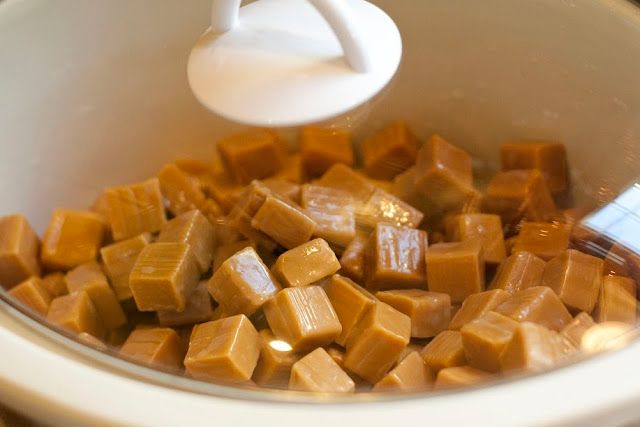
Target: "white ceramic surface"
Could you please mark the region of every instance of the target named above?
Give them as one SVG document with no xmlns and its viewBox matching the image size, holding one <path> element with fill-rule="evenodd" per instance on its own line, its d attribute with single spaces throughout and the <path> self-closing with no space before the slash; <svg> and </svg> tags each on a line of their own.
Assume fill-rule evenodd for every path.
<svg viewBox="0 0 640 427">
<path fill-rule="evenodd" d="M 238 127 L 206 112 L 191 95 L 185 73 L 188 51 L 209 22 L 210 0 L 162 0 L 93 1 L 61 0 L 5 0 L 0 3 L 0 201 L 0 213 L 25 212 L 41 232 L 54 206 L 86 207 L 103 186 L 137 180 L 154 173 L 166 161 L 176 157 L 212 158 L 216 139 Z M 396 21 L 404 41 L 404 58 L 397 77 L 384 97 L 348 120 L 359 139 L 394 118 L 404 118 L 422 139 L 437 131 L 455 143 L 495 163 L 497 144 L 514 137 L 555 138 L 567 144 L 579 197 L 603 197 L 620 189 L 637 176 L 640 147 L 640 16 L 636 6 L 621 0 L 427 0 L 380 0 L 375 2 Z M 0 315 L 0 400 L 25 408 L 38 419 L 63 425 L 185 425 L 185 418 L 196 424 L 247 425 L 342 425 L 348 422 L 381 425 L 429 420 L 429 425 L 619 425 L 640 417 L 640 345 L 636 343 L 622 351 L 545 375 L 475 391 L 400 401 L 339 405 L 281 404 L 213 397 L 173 391 L 122 377 L 41 337 L 2 311 Z"/>
</svg>

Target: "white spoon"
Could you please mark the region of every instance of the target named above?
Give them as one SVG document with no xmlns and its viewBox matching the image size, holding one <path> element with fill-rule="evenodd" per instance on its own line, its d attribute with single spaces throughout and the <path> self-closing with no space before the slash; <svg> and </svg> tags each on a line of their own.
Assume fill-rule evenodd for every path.
<svg viewBox="0 0 640 427">
<path fill-rule="evenodd" d="M 203 35 L 192 50 L 188 64 L 188 77 L 191 88 L 197 99 L 211 111 L 230 120 L 256 126 L 287 127 L 322 121 L 344 113 L 366 102 L 383 89 L 395 74 L 401 59 L 402 45 L 399 32 L 393 21 L 379 8 L 364 0 L 259 0 L 241 8 L 241 0 L 213 0 L 212 25 Z"/>
</svg>

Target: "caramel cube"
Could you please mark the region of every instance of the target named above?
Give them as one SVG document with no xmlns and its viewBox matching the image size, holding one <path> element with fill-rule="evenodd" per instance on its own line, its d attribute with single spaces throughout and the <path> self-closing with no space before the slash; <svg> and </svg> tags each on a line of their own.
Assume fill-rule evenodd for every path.
<svg viewBox="0 0 640 427">
<path fill-rule="evenodd" d="M 449 233 L 451 241 L 464 241 L 478 239 L 482 242 L 483 253 L 485 262 L 494 264 L 498 264 L 506 258 L 506 250 L 504 240 L 502 224 L 500 216 L 489 214 L 462 214 L 456 216 L 450 226 L 451 228 Z"/>
<path fill-rule="evenodd" d="M 556 331 L 560 331 L 571 321 L 572 317 L 556 293 L 548 287 L 544 286 L 538 286 L 525 289 L 517 293 L 494 309 L 498 313 L 502 314 L 520 322 L 528 321 L 540 324 Z"/>
<path fill-rule="evenodd" d="M 162 366 L 168 368 L 180 368 L 184 353 L 182 344 L 178 335 L 173 329 L 167 328 L 139 328 L 133 330 L 124 343 L 120 350 L 120 354 L 140 362 L 150 365 Z"/>
<path fill-rule="evenodd" d="M 586 331 L 596 324 L 591 316 L 587 313 L 581 312 L 562 329 L 561 335 L 577 348 L 581 346 L 582 337 Z"/>
<path fill-rule="evenodd" d="M 427 236 L 424 231 L 382 223 L 378 223 L 369 239 L 365 253 L 365 270 L 364 278 L 367 288 L 375 290 L 425 288 L 426 284 L 425 261 L 425 252 L 427 245 Z"/>
<path fill-rule="evenodd" d="M 200 176 L 200 184 L 206 196 L 211 197 L 223 211 L 228 213 L 232 209 L 236 202 L 237 197 L 242 190 L 243 186 L 239 184 L 222 169 L 222 165 L 218 168 L 214 168 L 211 174 Z"/>
<path fill-rule="evenodd" d="M 532 141 L 524 143 L 510 143 L 501 145 L 501 156 L 502 170 L 505 171 L 517 169 L 537 169 L 541 171 L 550 190 L 554 195 L 563 193 L 568 189 L 569 181 L 568 165 L 566 152 L 563 145 L 555 142 Z"/>
<path fill-rule="evenodd" d="M 189 245 L 182 243 L 153 243 L 146 246 L 140 253 L 131 272 L 129 282 L 130 288 L 137 307 L 139 311 L 148 311 L 169 310 L 181 312 L 185 310 L 187 297 L 197 284 L 200 276 L 197 264 Z"/>
<path fill-rule="evenodd" d="M 395 177 L 390 191 L 389 192 L 425 214 L 431 213 L 433 207 L 415 184 L 416 180 L 416 167 L 414 166 Z"/>
<path fill-rule="evenodd" d="M 520 231 L 517 237 L 512 252 L 527 251 L 547 261 L 561 254 L 569 247 L 570 233 L 570 229 L 565 224 L 553 223 L 540 223 L 526 222 L 521 225 Z"/>
<path fill-rule="evenodd" d="M 255 228 L 263 232 L 285 248 L 290 249 L 294 248 L 308 241 L 315 231 L 315 222 L 299 209 L 280 200 L 272 196 L 268 196 L 251 221 L 251 225 Z"/>
<path fill-rule="evenodd" d="M 95 337 L 100 338 L 104 336 L 105 330 L 101 320 L 91 299 L 84 290 L 52 299 L 47 316 L 48 321 L 65 329 L 78 334 L 85 332 Z"/>
<path fill-rule="evenodd" d="M 626 277 L 608 275 L 603 279 L 594 316 L 597 322 L 616 321 L 635 325 L 636 321 L 637 304 L 636 295 L 636 284 L 634 280 Z"/>
<path fill-rule="evenodd" d="M 105 228 L 101 216 L 92 212 L 61 209 L 55 209 L 43 239 L 41 257 L 43 264 L 47 267 L 54 270 L 68 270 L 86 262 L 95 260 L 103 240 Z"/>
<path fill-rule="evenodd" d="M 498 214 L 502 217 L 503 222 L 507 224 L 515 223 L 523 219 L 539 222 L 551 219 L 556 211 L 555 204 L 541 172 L 535 169 L 528 170 L 514 170 L 498 173 L 491 180 L 486 190 L 483 207 L 486 212 Z"/>
<path fill-rule="evenodd" d="M 200 272 L 203 273 L 207 272 L 211 266 L 214 246 L 214 229 L 210 222 L 203 215 L 199 210 L 193 210 L 178 216 L 167 223 L 162 229 L 157 241 L 160 242 L 167 242 L 184 243 L 189 245 L 197 262 Z"/>
<path fill-rule="evenodd" d="M 435 388 L 453 388 L 473 386 L 490 380 L 492 377 L 491 373 L 470 367 L 471 366 L 458 366 L 454 367 L 446 368 L 439 371 L 435 383 Z"/>
<path fill-rule="evenodd" d="M 373 391 L 389 391 L 412 392 L 430 389 L 434 381 L 433 375 L 430 369 L 424 362 L 418 351 L 413 351 L 406 357 L 383 378 L 374 385 Z"/>
<path fill-rule="evenodd" d="M 225 244 L 219 246 L 215 249 L 213 257 L 213 264 L 212 271 L 215 273 L 225 261 L 235 254 L 241 250 L 252 246 L 250 240 L 239 240 L 241 241 L 232 242 Z"/>
<path fill-rule="evenodd" d="M 355 391 L 355 384 L 351 378 L 346 374 L 324 349 L 318 348 L 298 361 L 292 366 L 289 387 L 292 390 L 326 393 L 351 393 Z"/>
<path fill-rule="evenodd" d="M 225 137 L 217 143 L 217 151 L 228 174 L 234 178 L 236 182 L 246 184 L 255 179 L 261 179 L 273 175 L 283 167 L 285 152 L 279 144 L 275 133 L 262 129 L 256 129 Z"/>
<path fill-rule="evenodd" d="M 38 261 L 38 254 L 40 243 L 38 237 L 24 216 L 20 215 L 13 215 L 0 218 L 0 285 L 9 288 L 27 279 L 32 276 L 38 276 L 40 273 L 40 267 Z"/>
<path fill-rule="evenodd" d="M 334 309 L 342 327 L 342 332 L 335 340 L 338 345 L 345 346 L 355 326 L 366 313 L 376 305 L 376 298 L 366 290 L 347 278 L 339 275 L 334 275 L 324 289 Z"/>
<path fill-rule="evenodd" d="M 524 251 L 520 251 L 514 253 L 501 263 L 491 284 L 490 289 L 501 289 L 510 293 L 514 294 L 521 290 L 531 287 L 540 286 L 546 262 L 529 252 Z"/>
<path fill-rule="evenodd" d="M 256 312 L 263 304 L 280 290 L 280 286 L 252 247 L 248 247 L 238 252 L 225 261 L 213 275 L 207 284 L 210 295 L 231 315 L 241 313 L 249 316 Z"/>
<path fill-rule="evenodd" d="M 405 226 L 411 228 L 415 228 L 419 226 L 422 221 L 424 216 L 421 212 L 390 193 L 380 189 L 375 189 L 370 198 L 363 204 L 358 206 L 356 210 L 356 222 L 359 227 L 367 230 L 375 228 L 376 224 L 383 222 L 399 226 Z"/>
<path fill-rule="evenodd" d="M 104 271 L 109 279 L 117 298 L 121 301 L 125 301 L 132 298 L 132 294 L 129 285 L 129 277 L 137 258 L 140 253 L 151 241 L 151 235 L 147 232 L 132 238 L 120 241 L 104 247 L 100 251 L 101 257 L 104 267 Z"/>
<path fill-rule="evenodd" d="M 361 283 L 363 282 L 364 274 L 364 264 L 365 252 L 368 240 L 368 236 L 364 234 L 357 234 L 345 249 L 340 259 L 341 269 L 341 273 L 355 281 Z"/>
<path fill-rule="evenodd" d="M 356 203 L 366 203 L 376 188 L 374 184 L 370 182 L 367 178 L 346 165 L 339 164 L 335 164 L 315 183 L 316 185 L 338 189 L 349 193 Z"/>
<path fill-rule="evenodd" d="M 185 310 L 181 312 L 162 310 L 157 312 L 158 320 L 159 324 L 163 326 L 181 326 L 201 323 L 211 319 L 213 311 L 211 298 L 208 292 L 206 281 L 201 281 L 187 298 Z"/>
<path fill-rule="evenodd" d="M 13 287 L 9 292 L 9 294 L 24 305 L 41 314 L 46 315 L 52 300 L 52 297 L 44 286 L 41 279 L 37 276 L 33 276 L 28 279 Z"/>
<path fill-rule="evenodd" d="M 162 168 L 158 174 L 158 179 L 162 194 L 168 203 L 167 208 L 175 217 L 198 208 L 204 204 L 206 198 L 200 186 L 200 183 L 197 178 L 187 174 L 173 164 L 168 164 Z"/>
<path fill-rule="evenodd" d="M 195 378 L 232 383 L 241 383 L 250 379 L 257 364 L 260 354 L 260 336 L 246 316 L 241 314 L 201 324 L 195 326 L 191 335 L 188 351 L 184 360 L 184 364 L 188 374 Z"/>
<path fill-rule="evenodd" d="M 418 289 L 403 289 L 377 292 L 376 297 L 381 301 L 389 305 L 410 317 L 411 321 L 411 337 L 418 338 L 428 338 L 433 337 L 448 327 L 450 319 L 451 303 L 449 295 L 435 292 L 431 292 Z"/>
<path fill-rule="evenodd" d="M 264 304 L 263 309 L 270 327 L 275 335 L 289 343 L 295 351 L 301 351 L 329 344 L 335 340 L 342 332 L 342 328 L 335 311 L 324 290 L 318 286 L 304 286 L 306 287 L 285 288 Z"/>
<path fill-rule="evenodd" d="M 146 232 L 154 233 L 160 230 L 166 221 L 165 210 L 159 181 L 156 177 L 143 182 L 126 186 L 114 187 L 105 190 L 108 216 L 108 221 L 113 235 L 113 239 L 117 241 L 133 237 Z"/>
<path fill-rule="evenodd" d="M 600 288 L 602 284 L 603 270 L 603 260 L 571 249 L 549 261 L 545 267 L 541 285 L 551 287 L 558 295 L 564 304 L 575 310 L 591 313 L 597 301 Z"/>
<path fill-rule="evenodd" d="M 426 267 L 428 287 L 430 291 L 445 293 L 450 295 L 452 303 L 460 303 L 469 295 L 483 291 L 485 286 L 484 267 L 484 260 L 482 250 L 482 242 L 478 240 L 468 240 L 463 242 L 434 244 L 426 250 Z"/>
<path fill-rule="evenodd" d="M 201 160 L 185 158 L 180 158 L 175 160 L 174 160 L 173 164 L 178 167 L 181 171 L 191 175 L 198 176 L 205 175 L 211 173 L 214 168 L 210 163 Z"/>
<path fill-rule="evenodd" d="M 465 352 L 465 356 L 470 366 L 483 370 L 491 372 L 499 372 L 501 368 L 500 361 L 501 355 L 507 345 L 511 340 L 516 329 L 519 323 L 512 319 L 503 315 L 493 312 L 489 312 L 480 318 L 468 323 L 461 328 L 462 343 Z"/>
<path fill-rule="evenodd" d="M 289 343 L 276 338 L 270 330 L 264 329 L 259 332 L 261 348 L 261 353 L 252 378 L 258 385 L 265 387 L 286 388 L 290 377 L 291 369 L 294 363 L 298 361 L 300 356 L 295 353 Z"/>
<path fill-rule="evenodd" d="M 560 361 L 565 355 L 565 346 L 559 334 L 539 324 L 528 322 L 523 322 L 516 327 L 511 340 L 502 353 L 500 362 L 501 370 L 506 371 L 521 370 L 540 371 L 548 369 L 552 367 Z"/>
<path fill-rule="evenodd" d="M 458 331 L 444 331 L 439 334 L 422 349 L 421 355 L 425 363 L 435 372 L 441 369 L 456 366 L 461 366 L 467 363 L 462 342 L 461 333 Z"/>
<path fill-rule="evenodd" d="M 66 295 L 68 292 L 64 274 L 59 272 L 51 273 L 47 275 L 42 278 L 42 284 L 44 288 L 48 291 L 52 298 L 56 298 L 60 296 Z"/>
<path fill-rule="evenodd" d="M 353 200 L 349 194 L 343 191 L 332 188 L 313 185 L 303 185 L 301 193 L 301 205 L 305 210 L 306 213 L 316 224 L 314 235 L 324 239 L 331 244 L 344 248 L 353 240 L 356 234 L 355 208 Z"/>
<path fill-rule="evenodd" d="M 473 294 L 466 298 L 463 302 L 460 308 L 453 317 L 449 325 L 448 329 L 453 330 L 459 330 L 465 325 L 481 317 L 495 308 L 504 302 L 510 299 L 511 295 L 507 292 L 499 289 L 495 289 Z"/>
<path fill-rule="evenodd" d="M 263 185 L 267 188 L 274 194 L 278 195 L 295 203 L 300 203 L 301 189 L 301 185 L 287 181 L 282 179 L 276 178 L 270 178 L 262 181 Z"/>
<path fill-rule="evenodd" d="M 288 251 L 279 256 L 273 268 L 273 272 L 282 285 L 289 287 L 305 286 L 316 282 L 337 272 L 340 268 L 340 264 L 334 253 L 324 239 L 315 239 Z"/>
<path fill-rule="evenodd" d="M 373 178 L 389 180 L 413 165 L 416 161 L 418 149 L 418 142 L 416 138 L 403 121 L 396 121 L 376 133 L 364 141 L 362 146 L 363 154 L 363 160 L 366 173 Z"/>
<path fill-rule="evenodd" d="M 324 128 L 313 126 L 305 126 L 300 133 L 300 152 L 303 165 L 308 176 L 319 176 L 326 172 L 329 168 L 335 164 L 342 164 L 352 167 L 354 163 L 354 153 L 350 133 L 344 130 L 332 128 Z"/>
</svg>

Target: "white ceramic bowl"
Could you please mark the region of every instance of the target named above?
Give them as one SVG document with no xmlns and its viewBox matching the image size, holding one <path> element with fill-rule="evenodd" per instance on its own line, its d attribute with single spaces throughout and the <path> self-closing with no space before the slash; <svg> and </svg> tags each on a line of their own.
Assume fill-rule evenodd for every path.
<svg viewBox="0 0 640 427">
<path fill-rule="evenodd" d="M 114 0 L 110 1 L 44 0 L 0 0 L 0 201 L 0 214 L 24 211 L 41 232 L 54 206 L 86 207 L 103 186 L 136 180 L 154 173 L 162 163 L 179 156 L 212 158 L 216 139 L 237 127 L 210 115 L 191 97 L 184 70 L 189 49 L 208 22 L 209 0 Z M 435 131 L 496 165 L 497 145 L 513 137 L 554 138 L 567 144 L 579 200 L 607 198 L 636 177 L 640 147 L 640 10 L 625 0 L 375 0 L 396 20 L 404 40 L 405 54 L 399 75 L 385 95 L 366 109 L 366 121 L 355 129 L 359 136 L 392 119 L 403 118 L 422 139 Z M 105 356 L 96 356 L 47 333 L 2 303 L 0 313 L 0 399 L 43 422 L 61 425 L 224 425 L 309 426 L 411 423 L 438 425 L 619 425 L 640 418 L 640 343 L 635 342 L 623 350 L 541 375 L 458 393 L 390 400 L 362 399 L 341 404 L 304 402 L 289 394 L 253 393 L 212 386 L 205 390 L 217 396 L 168 388 L 161 383 L 190 387 L 160 374 L 148 381 L 144 368 L 134 368 L 132 379 L 127 368 Z"/>
</svg>

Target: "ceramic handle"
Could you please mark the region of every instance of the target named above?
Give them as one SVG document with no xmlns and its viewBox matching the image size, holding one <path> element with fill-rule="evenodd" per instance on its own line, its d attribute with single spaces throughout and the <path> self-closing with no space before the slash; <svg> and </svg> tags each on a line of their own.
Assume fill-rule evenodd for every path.
<svg viewBox="0 0 640 427">
<path fill-rule="evenodd" d="M 350 9 L 345 0 L 308 0 L 324 18 L 333 30 L 340 43 L 347 61 L 353 70 L 360 73 L 365 73 L 371 71 L 371 61 L 366 49 L 363 36 Z M 241 0 L 213 0 L 212 9 L 212 31 L 219 33 L 227 32 L 233 29 L 237 22 L 241 4 Z"/>
</svg>

